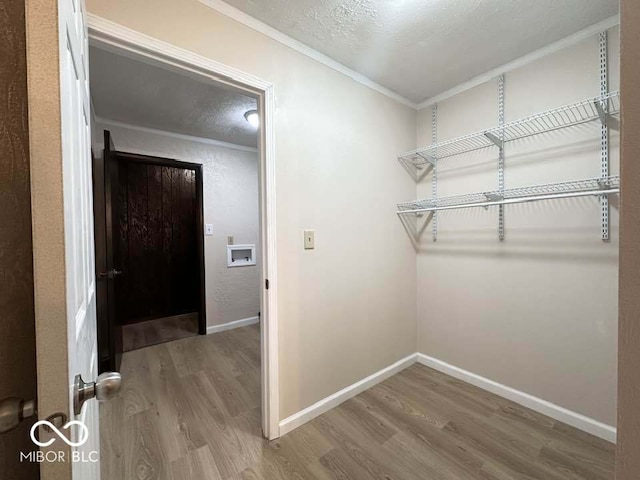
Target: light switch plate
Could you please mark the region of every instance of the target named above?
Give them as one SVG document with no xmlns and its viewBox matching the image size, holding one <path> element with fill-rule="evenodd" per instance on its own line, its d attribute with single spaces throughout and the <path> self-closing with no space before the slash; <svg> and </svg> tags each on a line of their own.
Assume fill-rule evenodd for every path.
<svg viewBox="0 0 640 480">
<path fill-rule="evenodd" d="M 227 245 L 234 245 L 234 236 L 232 235 L 227 235 Z"/>
<path fill-rule="evenodd" d="M 214 235 L 213 234 L 213 225 L 211 224 L 206 224 L 205 227 L 205 235 L 210 236 Z"/>
<path fill-rule="evenodd" d="M 314 249 L 315 247 L 315 231 L 311 230 L 305 230 L 304 233 L 304 248 L 307 249 Z"/>
</svg>

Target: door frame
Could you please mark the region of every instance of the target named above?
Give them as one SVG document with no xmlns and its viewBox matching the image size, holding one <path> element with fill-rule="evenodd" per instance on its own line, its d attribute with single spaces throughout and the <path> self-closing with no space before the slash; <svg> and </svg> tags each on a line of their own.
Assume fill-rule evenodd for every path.
<svg viewBox="0 0 640 480">
<path fill-rule="evenodd" d="M 198 312 L 199 316 L 198 321 L 198 333 L 201 335 L 207 335 L 206 304 L 205 273 L 204 232 L 204 208 L 203 185 L 203 168 L 202 164 L 195 163 L 155 156 L 120 151 L 116 149 L 115 154 L 118 162 L 123 161 L 133 163 L 137 163 L 194 170 L 196 174 L 196 224 L 199 285 L 198 286 L 199 293 Z"/>
<path fill-rule="evenodd" d="M 156 39 L 93 14 L 87 14 L 90 45 L 130 55 L 150 63 L 196 75 L 240 90 L 257 98 L 259 111 L 262 119 L 259 135 L 260 219 L 260 240 L 262 248 L 261 269 L 261 359 L 262 422 L 264 436 L 270 440 L 280 437 L 279 413 L 278 303 L 276 217 L 276 163 L 275 140 L 275 94 L 273 85 L 255 76 L 205 57 Z"/>
</svg>

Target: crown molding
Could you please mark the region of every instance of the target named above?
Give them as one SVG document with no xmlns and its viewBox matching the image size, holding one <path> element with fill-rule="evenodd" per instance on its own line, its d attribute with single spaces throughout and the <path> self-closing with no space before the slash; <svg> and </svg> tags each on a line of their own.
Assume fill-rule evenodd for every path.
<svg viewBox="0 0 640 480">
<path fill-rule="evenodd" d="M 189 141 L 226 148 L 250 152 L 257 153 L 258 149 L 254 147 L 250 147 L 202 137 L 188 135 L 152 128 L 140 126 L 118 121 L 110 120 L 102 117 L 96 116 L 94 121 L 98 124 L 122 128 L 147 133 L 173 138 L 181 140 Z"/>
<path fill-rule="evenodd" d="M 226 3 L 222 0 L 198 0 L 203 4 L 236 21 L 252 29 L 269 37 L 274 40 L 339 72 L 359 83 L 400 103 L 415 109 L 417 107 L 416 103 L 381 85 L 335 60 L 300 42 L 238 9 Z"/>
<path fill-rule="evenodd" d="M 502 74 L 507 73 L 521 67 L 568 47 L 576 44 L 592 36 L 616 26 L 620 24 L 619 15 L 615 15 L 564 38 L 532 52 L 517 59 L 475 77 L 470 80 L 445 91 L 422 102 L 417 105 L 418 110 L 425 108 L 480 85 Z"/>
<path fill-rule="evenodd" d="M 420 110 L 482 84 L 500 75 L 524 66 L 546 56 L 583 41 L 591 36 L 619 25 L 620 21 L 619 15 L 615 15 L 537 50 L 473 78 L 467 81 L 419 103 L 415 103 L 342 64 L 311 48 L 230 5 L 221 0 L 197 0 L 203 4 L 234 20 L 275 40 L 351 78 L 355 81 L 407 106 Z M 111 43 L 109 38 L 115 31 L 118 37 L 126 39 L 133 31 L 95 15 L 89 13 L 88 18 L 90 30 L 93 38 L 107 44 Z M 135 32 L 137 36 L 143 36 L 156 43 L 160 43 L 149 37 Z"/>
</svg>

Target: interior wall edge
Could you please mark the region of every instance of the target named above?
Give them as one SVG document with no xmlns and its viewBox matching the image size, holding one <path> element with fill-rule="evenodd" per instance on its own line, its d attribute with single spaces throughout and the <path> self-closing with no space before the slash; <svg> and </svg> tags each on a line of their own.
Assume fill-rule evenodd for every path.
<svg viewBox="0 0 640 480">
<path fill-rule="evenodd" d="M 615 15 L 564 38 L 500 66 L 490 70 L 450 89 L 419 103 L 416 108 L 419 110 L 430 107 L 434 104 L 443 101 L 487 82 L 499 76 L 534 62 L 561 50 L 576 44 L 592 36 L 620 25 L 620 19 L 619 15 Z"/>
<path fill-rule="evenodd" d="M 61 93 L 57 80 L 52 84 L 52 79 L 60 78 L 59 28 L 57 3 L 46 0 L 27 0 L 25 4 L 28 114 L 32 218 L 32 236 L 37 368 L 38 415 L 47 416 L 55 412 L 69 413 L 71 409 L 69 398 L 69 367 L 66 348 L 57 348 L 68 343 L 67 300 L 64 226 L 64 204 L 62 170 L 61 109 Z M 70 462 L 40 462 L 40 475 L 42 480 L 64 479 L 72 477 L 72 466 Z M 68 458 L 71 451 L 68 446 L 61 442 L 55 446 Z"/>
<path fill-rule="evenodd" d="M 638 47 L 640 40 L 640 3 L 636 0 L 621 0 L 622 23 L 621 28 L 621 96 L 622 100 L 621 135 L 621 211 L 620 230 L 618 338 L 618 400 L 617 419 L 619 427 L 619 437 L 616 453 L 616 480 L 636 480 L 640 469 L 640 264 L 640 191 L 638 187 L 640 179 L 640 137 L 638 133 L 640 126 L 640 51 Z"/>
<path fill-rule="evenodd" d="M 487 391 L 531 409 L 537 412 L 596 436 L 612 443 L 616 443 L 617 431 L 615 427 L 570 410 L 540 398 L 463 369 L 438 359 L 421 353 L 416 353 L 417 362 Z"/>
</svg>

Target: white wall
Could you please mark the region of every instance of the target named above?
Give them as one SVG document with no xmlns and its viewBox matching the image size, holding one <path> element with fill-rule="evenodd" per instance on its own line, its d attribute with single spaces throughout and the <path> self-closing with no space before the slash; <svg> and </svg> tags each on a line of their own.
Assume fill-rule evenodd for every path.
<svg viewBox="0 0 640 480">
<path fill-rule="evenodd" d="M 415 148 L 416 111 L 356 82 L 350 78 L 243 25 L 194 0 L 89 0 L 86 5 L 89 12 L 272 82 L 276 94 L 275 145 L 276 152 L 279 339 L 280 418 L 291 415 L 416 351 L 416 254 L 395 214 L 395 202 L 415 196 L 415 184 L 395 161 L 397 153 Z M 316 230 L 316 250 L 303 250 L 303 232 L 306 228 Z"/>
<path fill-rule="evenodd" d="M 598 203 L 592 198 L 518 205 L 506 208 L 506 240 L 501 244 L 497 239 L 495 212 L 478 209 L 440 214 L 439 241 L 434 245 L 427 234 L 419 248 L 416 274 L 416 252 L 394 212 L 396 202 L 416 198 L 416 185 L 395 160 L 397 154 L 416 147 L 416 112 L 287 47 L 224 16 L 194 0 L 89 0 L 86 7 L 94 14 L 270 81 L 276 92 L 277 231 L 280 338 L 280 418 L 285 418 L 417 350 L 442 360 L 610 424 L 615 424 L 617 249 L 617 208 L 614 200 L 611 211 L 611 243 L 601 243 Z M 598 56 L 596 37 L 506 75 L 507 120 L 598 94 Z M 506 187 L 600 174 L 598 130 L 595 124 L 570 134 L 564 132 L 510 146 L 506 152 Z M 439 140 L 496 125 L 497 112 L 496 83 L 489 83 L 439 103 Z M 496 188 L 496 155 L 483 153 L 451 159 L 440 164 L 440 195 Z M 418 112 L 418 145 L 430 142 L 430 110 Z M 617 87 L 617 35 L 614 30 L 610 38 L 612 89 Z M 316 229 L 316 251 L 303 250 L 303 229 Z M 429 181 L 417 187 L 418 196 L 429 196 Z M 617 172 L 617 157 L 613 153 L 612 172 Z"/>
<path fill-rule="evenodd" d="M 255 244 L 259 256 L 258 209 L 258 152 L 231 148 L 129 128 L 122 125 L 104 124 L 97 122 L 95 126 L 97 133 L 94 147 L 98 155 L 103 149 L 103 130 L 110 130 L 116 150 L 162 157 L 203 165 L 203 187 L 204 223 L 213 225 L 213 236 L 205 236 L 205 273 L 207 326 L 213 326 L 257 316 L 260 309 L 260 283 L 258 266 L 227 268 L 227 234 L 234 235 L 234 243 Z"/>
<path fill-rule="evenodd" d="M 618 206 L 614 195 L 611 208 L 611 243 L 600 241 L 600 206 L 595 197 L 507 206 L 505 211 L 506 237 L 503 243 L 497 240 L 497 208 L 439 212 L 438 242 L 432 243 L 429 225 L 421 241 L 418 254 L 418 339 L 420 352 L 611 425 L 615 425 L 616 397 Z M 506 74 L 505 100 L 506 122 L 599 94 L 599 71 L 598 36 Z M 508 145 L 505 150 L 505 188 L 600 176 L 600 126 L 596 123 Z M 492 81 L 438 103 L 438 141 L 497 126 L 497 82 Z M 438 166 L 438 192 L 440 196 L 497 189 L 497 149 L 445 159 Z M 611 90 L 618 88 L 618 28 L 609 32 Z M 418 112 L 418 145 L 431 143 L 431 108 Z M 618 173 L 618 138 L 612 131 L 612 174 Z M 418 186 L 418 198 L 431 197 L 431 176 Z"/>
</svg>

